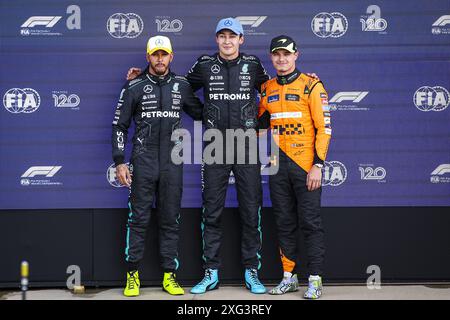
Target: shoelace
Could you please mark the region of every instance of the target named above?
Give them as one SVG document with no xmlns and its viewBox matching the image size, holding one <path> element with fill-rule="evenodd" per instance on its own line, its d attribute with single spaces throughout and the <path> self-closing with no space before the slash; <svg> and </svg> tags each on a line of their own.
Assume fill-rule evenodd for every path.
<svg viewBox="0 0 450 320">
<path fill-rule="evenodd" d="M 135 276 L 135 272 L 130 272 L 130 277 L 128 279 L 128 286 L 130 290 L 134 289 L 135 284 L 137 284 Z"/>
<path fill-rule="evenodd" d="M 282 279 L 281 283 L 277 286 L 280 287 L 286 287 L 290 285 L 291 283 L 290 279 Z"/>
<path fill-rule="evenodd" d="M 282 292 L 289 287 L 289 283 L 284 281 L 284 280 L 276 286 L 272 291 L 282 291 Z"/>
<path fill-rule="evenodd" d="M 206 285 L 207 283 L 207 282 L 211 280 L 211 272 L 208 268 L 206 271 L 205 269 L 205 275 L 204 277 L 199 284 L 202 285 Z"/>
<path fill-rule="evenodd" d="M 171 283 L 173 287 L 178 288 L 180 287 L 176 280 L 176 278 L 174 274 L 171 274 L 168 280 Z"/>
<path fill-rule="evenodd" d="M 249 273 L 250 273 L 250 278 L 253 283 L 258 285 L 259 283 L 260 285 L 260 282 L 257 276 L 257 271 L 253 269 L 251 269 Z"/>
</svg>

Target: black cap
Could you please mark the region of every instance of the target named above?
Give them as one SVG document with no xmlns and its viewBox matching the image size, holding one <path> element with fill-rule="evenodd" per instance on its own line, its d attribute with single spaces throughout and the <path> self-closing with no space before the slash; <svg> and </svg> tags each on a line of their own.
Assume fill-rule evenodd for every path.
<svg viewBox="0 0 450 320">
<path fill-rule="evenodd" d="M 272 54 L 275 50 L 282 49 L 283 49 L 293 53 L 297 51 L 297 47 L 295 41 L 290 37 L 285 35 L 281 35 L 276 37 L 271 40 L 270 51 Z"/>
</svg>

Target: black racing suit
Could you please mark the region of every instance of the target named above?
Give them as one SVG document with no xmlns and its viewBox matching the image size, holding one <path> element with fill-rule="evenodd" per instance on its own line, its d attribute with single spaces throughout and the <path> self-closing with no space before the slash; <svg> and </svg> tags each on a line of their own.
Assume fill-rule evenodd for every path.
<svg viewBox="0 0 450 320">
<path fill-rule="evenodd" d="M 299 272 L 297 267 L 298 251 L 298 232 L 300 228 L 303 233 L 308 261 L 308 270 L 310 275 L 323 275 L 323 271 L 325 248 L 324 231 L 320 212 L 321 206 L 321 197 L 322 189 L 321 187 L 313 191 L 308 191 L 306 182 L 308 173 L 280 149 L 279 152 L 279 169 L 277 174 L 269 176 L 270 193 L 275 219 L 277 226 L 280 249 L 280 253 L 284 271 L 295 273 Z"/>
<path fill-rule="evenodd" d="M 194 94 L 191 87 L 184 77 L 177 76 L 171 73 L 163 77 L 159 77 L 149 74 L 148 69 L 135 79 L 126 83 L 121 92 L 114 119 L 112 136 L 113 158 L 116 166 L 125 162 L 124 152 L 128 129 L 133 118 L 135 123 L 135 130 L 130 168 L 133 175 L 128 205 L 129 211 L 126 240 L 126 260 L 131 268 L 137 267 L 143 256 L 147 226 L 150 220 L 151 210 L 155 193 L 158 194 L 157 204 L 159 215 L 159 236 L 161 263 L 164 270 L 173 271 L 177 269 L 179 264 L 177 256 L 180 211 L 182 191 L 182 164 L 176 165 L 171 160 L 171 152 L 175 142 L 171 141 L 172 132 L 181 126 L 181 113 L 182 109 L 195 119 L 200 121 L 202 112 L 202 103 Z"/>
<path fill-rule="evenodd" d="M 257 128 L 258 110 L 256 98 L 261 85 L 270 78 L 257 57 L 249 55 L 241 54 L 236 60 L 228 61 L 222 59 L 217 53 L 211 56 L 205 54 L 198 59 L 186 76 L 194 91 L 203 88 L 204 100 L 203 122 L 207 129 L 217 129 L 224 133 L 226 129 L 241 129 L 245 130 Z M 204 164 L 202 173 L 203 183 L 203 210 L 202 227 L 204 268 L 218 269 L 220 265 L 219 252 L 221 241 L 220 217 L 225 204 L 226 193 L 229 182 L 230 171 L 234 172 L 242 226 L 241 254 L 244 267 L 249 268 L 260 268 L 262 235 L 260 221 L 260 215 L 262 200 L 262 194 L 260 170 L 260 164 L 227 164 L 223 158 L 223 164 Z M 224 155 L 229 151 L 229 146 L 225 146 Z M 248 154 L 248 148 L 246 144 L 244 153 Z"/>
</svg>

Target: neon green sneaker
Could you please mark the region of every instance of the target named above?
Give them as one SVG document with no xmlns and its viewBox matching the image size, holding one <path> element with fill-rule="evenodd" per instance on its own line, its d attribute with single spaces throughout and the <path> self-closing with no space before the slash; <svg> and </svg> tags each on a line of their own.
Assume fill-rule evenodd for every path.
<svg viewBox="0 0 450 320">
<path fill-rule="evenodd" d="M 124 290 L 124 295 L 128 297 L 132 297 L 139 296 L 139 291 L 140 285 L 139 274 L 137 270 L 133 271 L 127 272 L 127 282 L 126 286 Z"/>
<path fill-rule="evenodd" d="M 184 290 L 179 284 L 176 279 L 176 277 L 175 273 L 171 272 L 165 272 L 164 274 L 163 285 L 163 289 L 167 292 L 172 295 L 184 295 Z"/>
</svg>

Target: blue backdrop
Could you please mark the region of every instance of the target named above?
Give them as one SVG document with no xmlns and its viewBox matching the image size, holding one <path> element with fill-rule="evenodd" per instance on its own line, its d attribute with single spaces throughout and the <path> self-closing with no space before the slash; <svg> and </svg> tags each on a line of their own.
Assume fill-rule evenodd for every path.
<svg viewBox="0 0 450 320">
<path fill-rule="evenodd" d="M 118 187 L 111 158 L 111 126 L 118 96 L 129 66 L 145 67 L 145 48 L 147 39 L 156 34 L 168 35 L 172 40 L 176 55 L 171 70 L 184 75 L 200 54 L 217 52 L 214 34 L 216 22 L 223 17 L 240 17 L 246 34 L 242 52 L 258 55 L 268 71 L 274 75 L 268 54 L 269 39 L 280 34 L 290 35 L 298 42 L 301 53 L 299 67 L 303 72 L 316 72 L 325 84 L 332 112 L 333 135 L 324 173 L 323 206 L 450 206 L 450 110 L 449 105 L 450 75 L 450 0 L 406 1 L 357 1 L 239 1 L 154 1 L 1 1 L 0 19 L 1 29 L 0 90 L 3 102 L 0 112 L 0 209 L 93 208 L 109 208 L 126 207 L 127 189 Z M 201 207 L 200 165 L 185 165 L 183 207 Z M 236 206 L 236 192 L 231 178 L 226 205 Z M 270 206 L 267 177 L 264 177 L 264 206 Z M 186 115 L 183 123 L 191 130 L 194 124 Z"/>
</svg>

